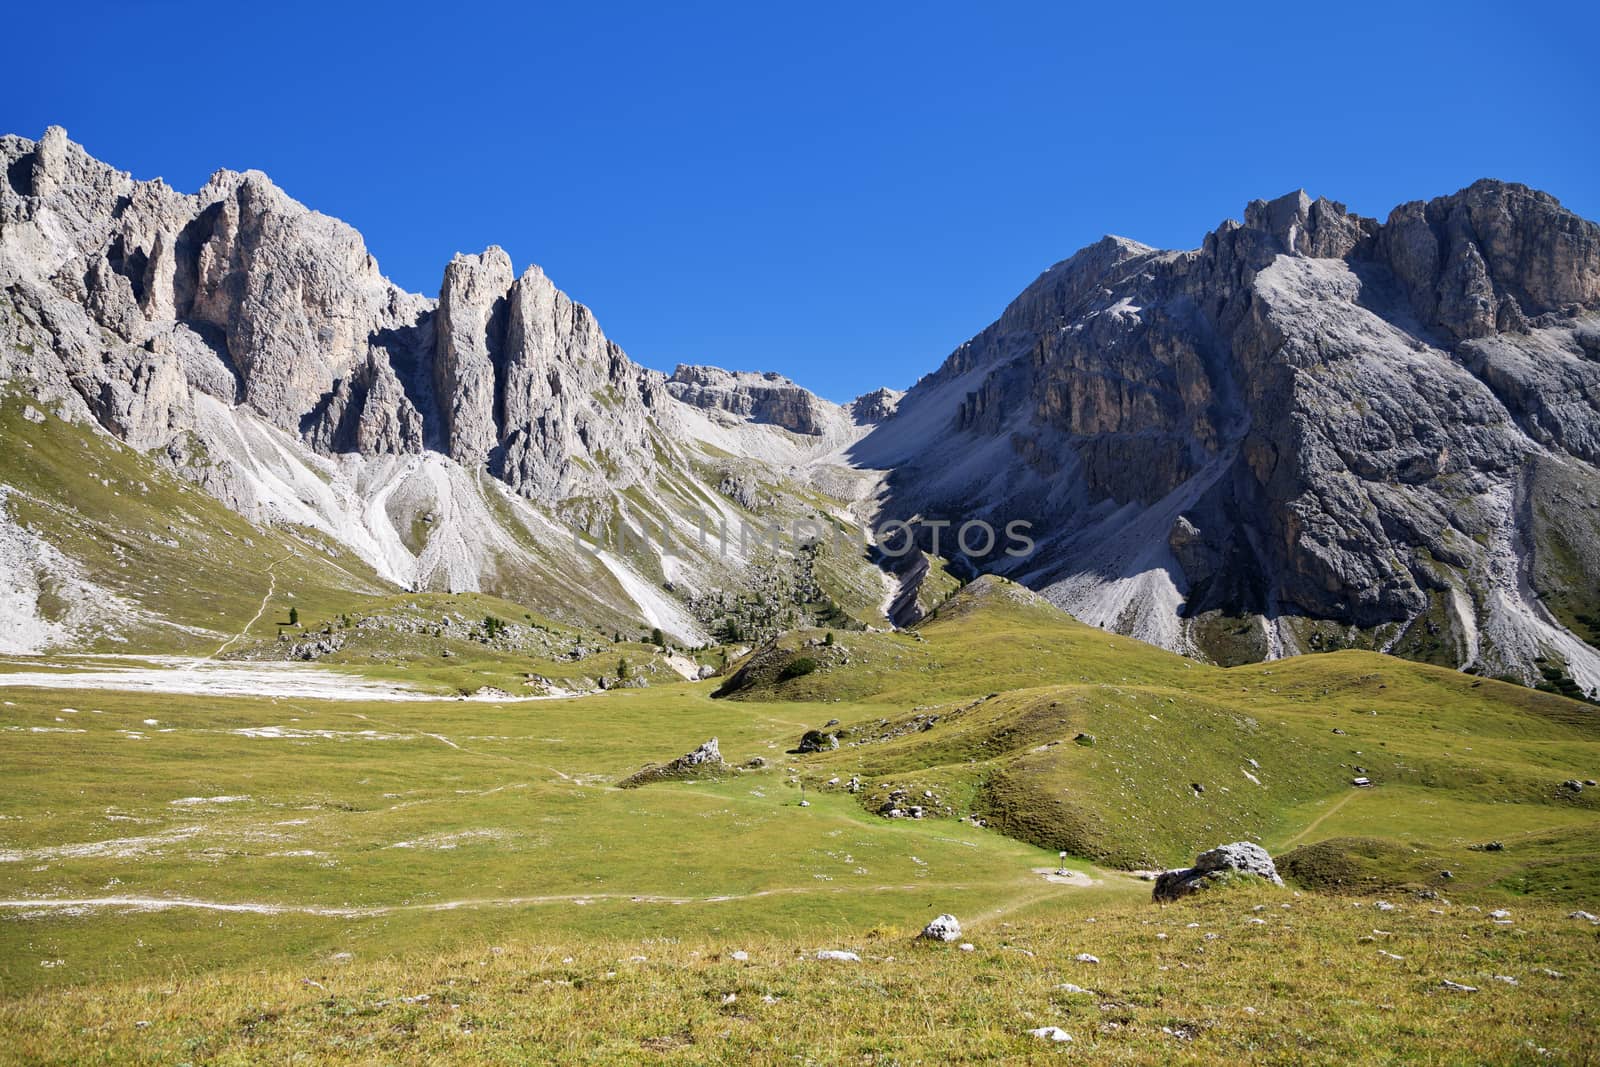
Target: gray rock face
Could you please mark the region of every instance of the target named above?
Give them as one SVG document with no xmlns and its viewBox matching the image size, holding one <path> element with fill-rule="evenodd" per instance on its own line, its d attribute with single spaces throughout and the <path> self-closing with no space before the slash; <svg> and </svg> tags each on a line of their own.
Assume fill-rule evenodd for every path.
<svg viewBox="0 0 1600 1067">
<path fill-rule="evenodd" d="M 1422 323 L 1439 327 L 1459 341 L 1500 332 L 1524 332 L 1532 319 L 1547 315 L 1569 315 L 1600 303 L 1600 230 L 1566 210 L 1554 198 L 1521 185 L 1482 180 L 1456 194 L 1431 201 L 1407 203 L 1395 209 L 1380 232 L 1376 253 L 1390 266 Z"/>
<path fill-rule="evenodd" d="M 433 367 L 434 386 L 441 402 L 441 422 L 448 453 L 459 461 L 475 467 L 484 463 L 501 435 L 496 408 L 496 385 L 506 339 L 506 302 L 514 275 L 509 256 L 496 246 L 479 255 L 456 255 L 445 270 L 437 312 L 435 334 L 437 347 Z"/>
<path fill-rule="evenodd" d="M 656 438 L 676 433 L 662 375 L 636 366 L 603 335 L 589 311 L 561 294 L 536 267 L 515 279 L 509 257 L 499 248 L 456 257 L 445 269 L 438 302 L 401 291 L 382 276 L 355 230 L 295 203 L 259 172 L 219 172 L 192 197 L 112 170 L 53 128 L 37 142 L 18 137 L 0 138 L 0 157 L 9 179 L 0 189 L 0 283 L 7 300 L 0 322 L 0 377 L 38 380 L 52 396 L 73 397 L 99 424 L 140 449 L 161 448 L 196 424 L 191 398 L 200 393 L 245 406 L 323 453 L 412 454 L 437 448 L 471 469 L 487 469 L 524 495 L 553 507 L 585 497 L 578 521 L 604 521 L 592 502 L 647 475 L 657 460 Z"/>
<path fill-rule="evenodd" d="M 1153 900 L 1170 901 L 1210 887 L 1235 874 L 1253 875 L 1278 886 L 1284 885 L 1270 856 L 1261 846 L 1246 842 L 1237 842 L 1216 847 L 1199 855 L 1193 867 L 1162 872 L 1157 876 L 1153 890 Z"/>
<path fill-rule="evenodd" d="M 333 390 L 305 424 L 307 440 L 320 451 L 328 453 L 353 452 L 368 455 L 420 453 L 425 445 L 423 418 L 406 394 L 392 366 L 376 351 L 371 351 L 365 364 L 354 369 L 350 375 L 335 382 Z"/>
<path fill-rule="evenodd" d="M 851 417 L 858 425 L 874 425 L 891 417 L 897 409 L 900 400 L 904 395 L 903 391 L 881 388 L 859 396 L 848 406 Z"/>
<path fill-rule="evenodd" d="M 438 303 L 402 291 L 382 277 L 355 230 L 292 201 L 259 172 L 219 172 L 193 197 L 113 171 L 53 128 L 36 143 L 16 136 L 0 139 L 0 156 L 11 179 L 0 190 L 0 217 L 6 221 L 0 277 L 14 309 L 3 325 L 16 346 L 43 347 L 58 358 L 5 368 L 8 377 L 44 376 L 77 393 L 107 428 L 148 448 L 187 425 L 186 394 L 196 390 L 248 407 L 326 451 L 414 452 L 433 444 L 464 463 L 484 466 L 505 448 L 513 485 L 546 492 L 560 479 L 548 457 L 586 451 L 582 437 L 610 437 L 622 452 L 644 452 L 640 426 L 652 399 L 662 394 L 662 376 L 638 368 L 605 339 L 587 310 L 565 298 L 536 268 L 517 280 L 503 250 L 458 256 L 446 267 Z M 589 391 L 603 385 L 624 387 L 621 410 L 604 419 L 576 411 Z M 117 338 L 106 354 L 105 331 Z"/>
<path fill-rule="evenodd" d="M 97 421 L 140 448 L 157 447 L 191 424 L 187 394 L 196 391 L 248 405 L 272 423 L 294 432 L 315 427 L 331 442 L 328 419 L 319 417 L 343 382 L 336 418 L 345 414 L 359 385 L 366 419 L 377 438 L 404 446 L 403 426 L 415 423 L 393 378 L 373 371 L 429 311 L 429 302 L 401 291 L 382 277 L 355 230 L 293 202 L 260 173 L 220 171 L 193 197 L 177 193 L 160 181 L 138 182 L 91 158 L 57 127 L 35 143 L 16 137 L 0 138 L 0 155 L 10 179 L 1 188 L 0 284 L 6 286 L 14 314 L 6 315 L 6 340 L 57 356 L 3 369 L 79 396 Z"/>
<path fill-rule="evenodd" d="M 640 480 L 654 465 L 653 429 L 670 436 L 677 433 L 661 375 L 635 365 L 601 331 L 590 310 L 559 291 L 537 267 L 530 267 L 510 289 L 501 395 L 502 453 L 497 473 L 522 494 L 553 504 L 597 488 L 596 461 L 602 454 L 614 468 L 613 484 L 628 485 Z"/>
</svg>

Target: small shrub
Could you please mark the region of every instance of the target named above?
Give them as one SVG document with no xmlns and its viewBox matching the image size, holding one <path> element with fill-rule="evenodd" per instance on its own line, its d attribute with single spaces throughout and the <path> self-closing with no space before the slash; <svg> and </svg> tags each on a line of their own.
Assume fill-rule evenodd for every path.
<svg viewBox="0 0 1600 1067">
<path fill-rule="evenodd" d="M 819 665 L 816 660 L 809 657 L 799 657 L 786 664 L 779 675 L 779 681 L 784 681 L 809 675 L 817 670 Z"/>
</svg>

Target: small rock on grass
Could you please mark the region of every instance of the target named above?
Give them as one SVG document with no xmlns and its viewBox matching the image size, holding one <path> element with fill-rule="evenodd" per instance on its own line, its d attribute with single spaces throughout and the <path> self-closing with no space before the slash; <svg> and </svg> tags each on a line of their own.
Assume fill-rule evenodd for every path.
<svg viewBox="0 0 1600 1067">
<path fill-rule="evenodd" d="M 1086 952 L 1077 954 L 1075 958 L 1078 962 L 1093 964 L 1097 964 L 1101 962 L 1098 957 Z"/>
<path fill-rule="evenodd" d="M 816 953 L 816 959 L 820 961 L 860 962 L 860 958 L 855 952 L 840 950 L 821 950 Z"/>
<path fill-rule="evenodd" d="M 1059 1043 L 1067 1043 L 1073 1040 L 1070 1034 L 1057 1026 L 1047 1026 L 1028 1030 L 1029 1034 L 1033 1037 Z"/>
<path fill-rule="evenodd" d="M 960 924 L 956 917 L 950 914 L 940 914 L 927 924 L 919 936 L 921 939 L 945 942 L 959 941 L 962 932 Z"/>
<path fill-rule="evenodd" d="M 1441 981 L 1441 986 L 1446 989 L 1459 992 L 1474 993 L 1479 990 L 1475 987 L 1455 982 L 1451 980 L 1446 979 Z"/>
</svg>

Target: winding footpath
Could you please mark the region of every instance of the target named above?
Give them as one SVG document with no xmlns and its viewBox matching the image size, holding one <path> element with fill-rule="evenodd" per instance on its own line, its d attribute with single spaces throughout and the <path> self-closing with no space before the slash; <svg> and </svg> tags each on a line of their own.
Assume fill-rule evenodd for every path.
<svg viewBox="0 0 1600 1067">
<path fill-rule="evenodd" d="M 188 669 L 194 669 L 219 657 L 230 647 L 247 636 L 250 630 L 264 615 L 276 590 L 276 581 L 275 568 L 280 564 L 290 559 L 292 554 L 287 554 L 269 564 L 267 568 L 269 587 L 253 617 L 248 621 L 240 631 L 231 637 L 210 654 L 194 662 Z"/>
</svg>

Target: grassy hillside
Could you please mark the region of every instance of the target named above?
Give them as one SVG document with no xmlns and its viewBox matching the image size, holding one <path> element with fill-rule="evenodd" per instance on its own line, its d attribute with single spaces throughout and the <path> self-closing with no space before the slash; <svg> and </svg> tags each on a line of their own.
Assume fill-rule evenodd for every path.
<svg viewBox="0 0 1600 1067">
<path fill-rule="evenodd" d="M 185 900 L 240 908 L 230 912 L 111 903 L 61 909 L 0 908 L 0 988 L 12 994 L 31 987 L 235 964 L 295 961 L 348 949 L 373 957 L 535 928 L 552 937 L 709 935 L 719 931 L 845 930 L 916 921 L 935 900 L 970 911 L 1039 892 L 1038 867 L 1054 860 L 1034 847 L 968 826 L 933 824 L 906 829 L 868 815 L 847 798 L 813 795 L 805 808 L 784 760 L 783 741 L 821 709 L 713 703 L 700 684 L 611 691 L 579 700 L 387 703 L 0 689 L 0 733 L 5 737 L 7 774 L 0 790 L 0 900 Z M 644 765 L 677 757 L 714 735 L 733 766 L 762 757 L 768 766 L 707 780 L 622 791 L 615 784 Z M 1133 879 L 1106 874 L 1092 894 L 1142 892 Z"/>
<path fill-rule="evenodd" d="M 65 558 L 58 561 L 40 603 L 47 617 L 63 620 L 78 610 L 78 599 L 110 625 L 110 635 L 83 646 L 108 650 L 209 652 L 248 624 L 270 591 L 277 590 L 281 612 L 293 602 L 305 613 L 330 615 L 359 599 L 392 589 L 363 562 L 315 530 L 258 527 L 109 435 L 51 416 L 37 423 L 24 415 L 34 404 L 13 389 L 0 390 L 0 486 L 5 487 L 3 507 L 13 521 L 38 533 Z M 274 620 L 264 615 L 250 630 L 258 636 L 271 636 Z M 108 603 L 105 594 L 120 598 L 121 603 Z"/>
<path fill-rule="evenodd" d="M 1600 865 L 1600 789 L 1567 787 L 1600 775 L 1600 720 L 1590 707 L 1541 692 L 1355 650 L 1228 669 L 1207 667 L 1076 623 L 1019 587 L 985 578 L 958 595 L 913 635 L 838 635 L 833 646 L 818 645 L 814 634 L 794 634 L 759 651 L 726 685 L 741 700 L 804 699 L 847 702 L 807 727 L 837 737 L 840 748 L 801 757 L 807 778 L 835 790 L 860 777 L 859 801 L 870 811 L 920 806 L 927 816 L 971 816 L 1020 839 L 1120 866 L 1175 865 L 1216 839 L 1249 838 L 1279 849 L 1301 843 L 1309 822 L 1327 834 L 1370 835 L 1436 850 L 1431 861 L 1407 866 L 1416 881 L 1439 880 L 1442 869 L 1481 885 L 1526 886 L 1528 891 L 1592 881 Z M 787 665 L 803 657 L 817 662 L 813 672 L 785 679 Z M 1492 853 L 1470 849 L 1495 839 L 1510 846 Z"/>
<path fill-rule="evenodd" d="M 826 631 L 817 628 L 784 633 L 755 650 L 723 687 L 721 695 L 739 700 L 832 701 L 897 706 L 1061 683 L 1109 680 L 1139 684 L 1179 684 L 1204 668 L 1190 660 L 1078 622 L 1023 587 L 1000 577 L 984 576 L 959 592 L 910 630 L 899 632 L 835 632 L 833 645 L 824 645 Z M 798 658 L 814 659 L 818 668 L 803 675 L 785 676 L 787 667 Z"/>
</svg>

